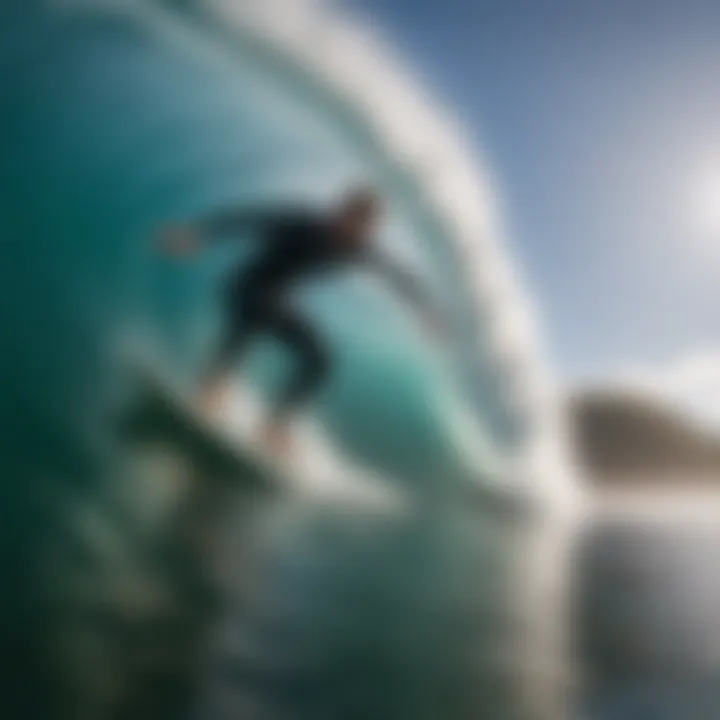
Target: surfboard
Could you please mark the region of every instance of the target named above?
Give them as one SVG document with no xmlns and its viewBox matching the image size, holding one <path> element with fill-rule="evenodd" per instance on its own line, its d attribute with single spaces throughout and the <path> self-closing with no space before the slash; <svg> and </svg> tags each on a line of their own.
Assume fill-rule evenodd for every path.
<svg viewBox="0 0 720 720">
<path fill-rule="evenodd" d="M 259 490 L 277 490 L 287 483 L 281 467 L 239 433 L 232 431 L 221 422 L 212 422 L 203 417 L 182 392 L 151 371 L 138 368 L 133 374 L 133 390 L 131 399 L 121 413 L 120 428 L 124 437 L 138 443 L 155 443 L 169 445 L 207 473 L 228 481 L 234 481 Z"/>
<path fill-rule="evenodd" d="M 402 492 L 377 473 L 359 467 L 342 455 L 320 429 L 308 421 L 300 421 L 296 429 L 296 451 L 285 463 L 266 454 L 254 440 L 256 428 L 263 413 L 258 399 L 249 395 L 242 398 L 242 417 L 230 411 L 226 420 L 211 422 L 199 413 L 188 396 L 151 368 L 136 365 L 132 373 L 132 399 L 121 416 L 121 430 L 126 437 L 137 443 L 154 443 L 171 447 L 208 475 L 252 490 L 301 494 L 356 503 L 358 507 L 366 506 L 397 509 L 403 504 Z"/>
</svg>

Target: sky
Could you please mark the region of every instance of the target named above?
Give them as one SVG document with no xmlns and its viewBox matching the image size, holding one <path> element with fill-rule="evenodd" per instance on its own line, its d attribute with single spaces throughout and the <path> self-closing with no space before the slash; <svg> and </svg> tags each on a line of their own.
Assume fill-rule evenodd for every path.
<svg viewBox="0 0 720 720">
<path fill-rule="evenodd" d="M 717 70 L 720 66 L 720 2 L 706 0 L 347 0 L 343 4 L 370 20 L 397 47 L 431 91 L 460 118 L 497 181 L 509 243 L 537 303 L 553 361 L 568 384 L 620 377 L 644 378 L 672 394 L 681 386 L 686 397 L 704 397 L 704 412 L 708 412 L 707 391 L 720 388 L 720 94 Z"/>
</svg>

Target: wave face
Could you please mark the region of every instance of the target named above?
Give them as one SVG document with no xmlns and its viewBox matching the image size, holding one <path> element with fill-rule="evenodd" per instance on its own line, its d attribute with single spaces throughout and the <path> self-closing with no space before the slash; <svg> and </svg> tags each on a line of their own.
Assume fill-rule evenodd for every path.
<svg viewBox="0 0 720 720">
<path fill-rule="evenodd" d="M 260 50 L 239 43 L 231 49 L 191 25 L 147 11 L 106 11 L 59 11 L 31 31 L 39 38 L 45 31 L 47 48 L 26 70 L 33 82 L 33 97 L 24 107 L 18 148 L 31 148 L 32 156 L 19 158 L 14 193 L 23 193 L 32 210 L 32 228 L 9 226 L 7 236 L 24 238 L 14 265 L 40 281 L 58 314 L 60 296 L 75 325 L 104 335 L 103 345 L 112 355 L 123 338 L 152 344 L 172 361 L 172 371 L 189 378 L 198 368 L 217 329 L 215 287 L 223 269 L 209 262 L 185 272 L 155 257 L 148 241 L 154 228 L 169 219 L 187 217 L 229 202 L 252 203 L 292 198 L 327 199 L 348 183 L 369 177 L 385 189 L 394 211 L 387 242 L 409 254 L 438 288 L 440 302 L 457 302 L 447 273 L 436 272 L 436 258 L 446 243 L 405 186 L 393 185 L 385 159 L 355 127 L 359 121 L 347 113 L 331 112 L 311 91 L 281 75 Z M 418 471 L 435 468 L 443 448 L 431 440 L 444 434 L 449 412 L 437 399 L 438 371 L 417 337 L 411 321 L 381 289 L 328 283 L 309 292 L 306 300 L 338 350 L 350 360 L 343 364 L 325 410 L 344 441 L 366 456 L 374 451 L 349 419 L 367 411 L 366 400 L 390 397 L 406 437 L 386 437 L 385 443 L 399 444 L 422 433 L 429 435 L 428 451 L 407 474 L 415 480 Z M 502 382 L 475 372 L 474 387 L 481 399 L 474 404 L 490 434 L 501 441 L 516 437 L 523 418 L 513 417 L 509 403 L 498 397 Z M 60 368 L 72 368 L 87 390 L 87 372 L 72 358 L 60 363 L 58 344 L 73 354 L 74 342 L 56 343 L 52 359 L 28 343 L 21 343 L 28 355 L 47 357 L 35 385 L 44 406 L 47 396 L 42 383 L 55 382 Z M 57 400 L 63 416 L 69 407 L 84 409 L 70 376 L 61 382 L 69 397 Z M 29 323 L 39 322 L 46 305 L 23 299 L 12 303 L 23 307 Z M 17 273 L 22 298 L 26 279 Z M 73 266 L 72 272 L 55 272 L 64 264 Z"/>
<path fill-rule="evenodd" d="M 5 495 L 13 524 L 7 525 L 15 560 L 8 566 L 18 587 L 28 588 L 27 596 L 6 610 L 15 627 L 27 627 L 40 609 L 57 602 L 31 572 L 64 529 L 64 514 L 91 497 L 96 507 L 112 502 L 128 462 L 108 420 L 132 381 L 127 359 L 153 362 L 173 382 L 190 389 L 217 331 L 217 284 L 230 261 L 254 250 L 252 237 L 191 266 L 179 267 L 159 258 L 151 242 L 156 227 L 170 220 L 192 216 L 229 202 L 252 203 L 301 198 L 319 202 L 332 198 L 345 184 L 368 178 L 385 190 L 393 210 L 386 242 L 416 262 L 441 301 L 455 309 L 461 327 L 491 323 L 495 308 L 478 306 L 456 281 L 463 262 L 439 217 L 428 210 L 422 185 L 397 172 L 394 158 L 350 107 L 338 106 L 293 71 L 252 32 L 229 34 L 191 2 L 172 9 L 131 3 L 27 3 L 7 6 L 0 70 L 7 109 L 2 120 L 3 154 L 0 217 L 2 282 L 0 286 L 4 351 L 0 359 Z M 403 480 L 416 491 L 490 479 L 496 457 L 523 445 L 533 413 L 518 410 L 504 393 L 493 346 L 480 343 L 470 377 L 464 377 L 466 362 L 454 376 L 427 348 L 404 312 L 382 289 L 359 280 L 348 283 L 330 282 L 307 289 L 301 298 L 323 327 L 339 358 L 339 370 L 319 409 L 339 445 L 359 460 Z M 271 389 L 282 366 L 262 347 L 251 369 L 259 388 Z M 38 624 L 32 642 L 17 636 L 18 674 L 44 645 L 48 629 Z M 469 381 L 473 387 L 472 403 L 460 402 Z"/>
</svg>

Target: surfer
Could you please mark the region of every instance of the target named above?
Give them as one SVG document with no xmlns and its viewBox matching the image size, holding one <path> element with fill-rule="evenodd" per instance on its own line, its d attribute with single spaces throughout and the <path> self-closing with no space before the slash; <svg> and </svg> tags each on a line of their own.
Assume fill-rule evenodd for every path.
<svg viewBox="0 0 720 720">
<path fill-rule="evenodd" d="M 383 212 L 383 201 L 373 189 L 365 188 L 351 191 L 336 206 L 325 212 L 282 208 L 228 209 L 190 223 L 171 226 L 164 229 L 160 240 L 164 251 L 174 256 L 191 256 L 212 239 L 239 235 L 248 230 L 260 235 L 264 241 L 259 257 L 231 273 L 226 296 L 224 333 L 201 383 L 199 402 L 203 413 L 216 417 L 226 396 L 232 365 L 242 359 L 250 341 L 260 333 L 276 338 L 291 350 L 299 363 L 297 370 L 278 398 L 263 432 L 263 442 L 273 453 L 286 454 L 291 448 L 291 419 L 321 388 L 330 374 L 333 363 L 327 347 L 314 325 L 294 304 L 292 290 L 299 281 L 318 274 L 351 267 L 364 266 L 378 273 L 405 299 L 418 309 L 433 335 L 440 330 L 437 317 L 430 309 L 413 276 L 379 252 L 374 242 L 374 233 Z"/>
</svg>

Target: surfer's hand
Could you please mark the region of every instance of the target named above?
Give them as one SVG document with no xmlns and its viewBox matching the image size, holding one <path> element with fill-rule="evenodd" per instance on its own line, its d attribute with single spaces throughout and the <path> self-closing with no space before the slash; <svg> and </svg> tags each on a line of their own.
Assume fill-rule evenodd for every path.
<svg viewBox="0 0 720 720">
<path fill-rule="evenodd" d="M 163 252 L 169 255 L 180 257 L 190 256 L 200 249 L 202 239 L 198 230 L 191 225 L 173 225 L 165 228 L 160 235 L 160 246 Z"/>
</svg>

